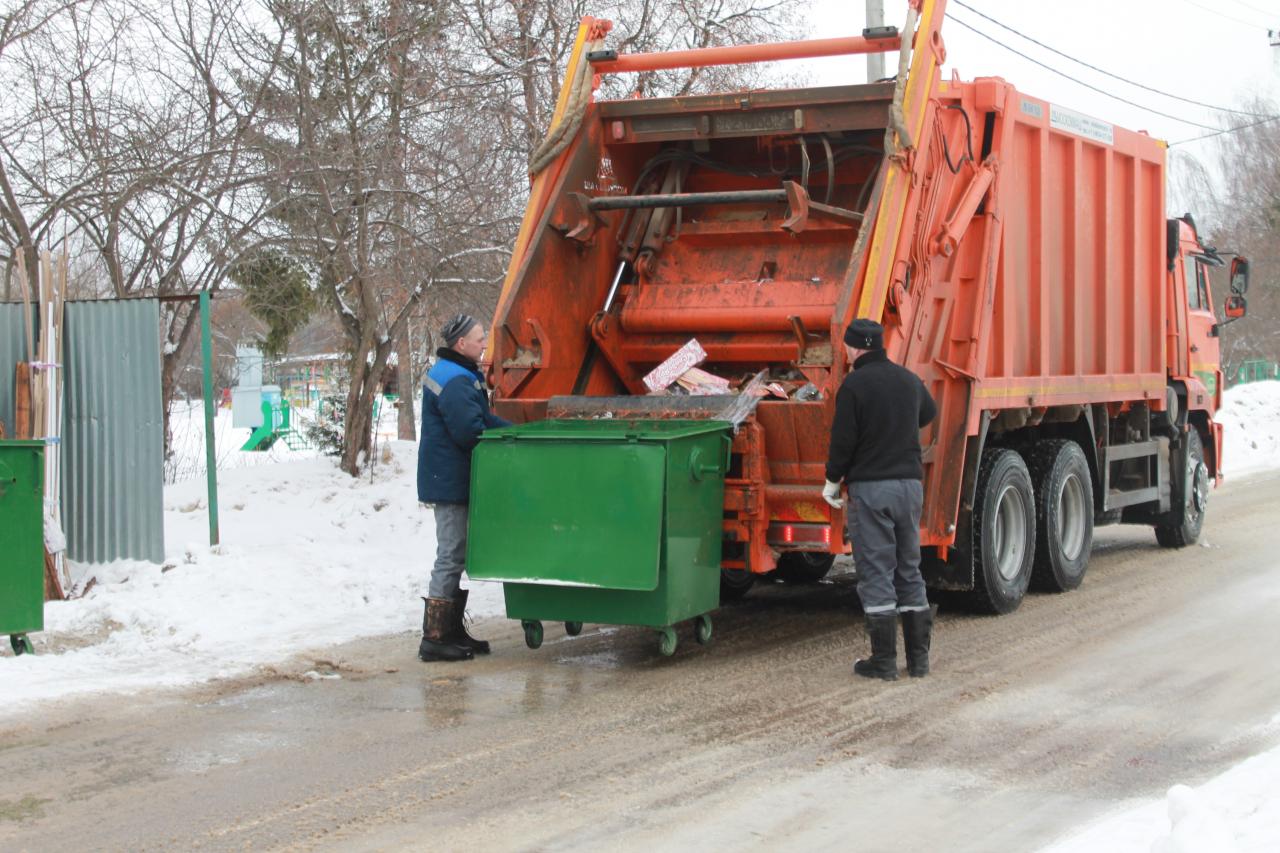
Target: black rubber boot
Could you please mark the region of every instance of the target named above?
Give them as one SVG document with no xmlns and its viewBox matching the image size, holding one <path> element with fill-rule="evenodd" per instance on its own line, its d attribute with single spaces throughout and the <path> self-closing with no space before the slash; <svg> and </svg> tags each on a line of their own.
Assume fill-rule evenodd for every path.
<svg viewBox="0 0 1280 853">
<path fill-rule="evenodd" d="M 471 660 L 474 656 L 471 650 L 451 642 L 447 638 L 451 626 L 454 601 L 449 599 L 424 598 L 425 604 L 423 634 L 419 650 L 419 658 L 423 661 L 452 661 Z"/>
<path fill-rule="evenodd" d="M 896 651 L 896 615 L 891 612 L 880 614 L 869 614 L 865 616 L 866 630 L 871 644 L 872 654 L 870 658 L 857 660 L 854 665 L 854 672 L 860 676 L 891 681 L 898 679 Z"/>
<path fill-rule="evenodd" d="M 901 615 L 904 644 L 908 672 L 911 677 L 923 677 L 929 673 L 929 654 L 931 639 L 931 631 L 934 619 L 932 609 L 920 611 L 904 611 Z"/>
<path fill-rule="evenodd" d="M 459 590 L 453 600 L 452 621 L 451 630 L 447 638 L 450 643 L 470 650 L 475 654 L 490 654 L 490 642 L 471 637 L 467 629 L 465 619 L 465 609 L 469 594 L 469 590 Z"/>
</svg>

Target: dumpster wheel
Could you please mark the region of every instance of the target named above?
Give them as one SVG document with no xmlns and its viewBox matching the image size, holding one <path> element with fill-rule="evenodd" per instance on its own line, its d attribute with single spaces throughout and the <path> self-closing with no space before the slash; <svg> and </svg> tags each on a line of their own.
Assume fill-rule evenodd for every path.
<svg viewBox="0 0 1280 853">
<path fill-rule="evenodd" d="M 543 626 L 540 621 L 532 620 L 524 620 L 521 622 L 524 632 L 526 645 L 531 649 L 536 649 L 541 646 L 543 639 Z"/>
<path fill-rule="evenodd" d="M 711 617 L 705 613 L 697 617 L 695 621 L 695 638 L 698 643 L 702 645 L 706 645 L 710 643 L 713 635 L 713 627 Z"/>
<path fill-rule="evenodd" d="M 677 636 L 674 627 L 667 626 L 662 628 L 658 629 L 658 648 L 662 655 L 668 657 L 673 656 L 677 648 L 678 642 Z"/>
<path fill-rule="evenodd" d="M 10 642 L 15 656 L 34 653 L 34 647 L 29 637 L 25 634 L 14 634 L 10 636 Z"/>
<path fill-rule="evenodd" d="M 564 628 L 567 635 L 572 636 L 577 636 L 583 631 L 583 623 L 575 621 L 568 621 L 564 623 Z"/>
</svg>

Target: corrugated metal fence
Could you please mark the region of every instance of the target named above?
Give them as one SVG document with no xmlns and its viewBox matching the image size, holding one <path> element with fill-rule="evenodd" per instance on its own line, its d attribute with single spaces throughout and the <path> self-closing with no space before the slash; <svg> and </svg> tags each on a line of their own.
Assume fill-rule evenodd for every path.
<svg viewBox="0 0 1280 853">
<path fill-rule="evenodd" d="M 163 514 L 163 437 L 159 305 L 154 299 L 72 302 L 66 304 L 64 335 L 65 388 L 63 430 L 63 518 L 68 540 L 68 554 L 74 561 L 95 563 L 127 558 L 162 562 L 164 557 Z"/>
<path fill-rule="evenodd" d="M 161 562 L 164 556 L 163 515 L 163 437 L 159 305 L 155 299 L 67 302 L 64 325 L 64 406 L 62 452 L 62 512 L 70 559 L 92 564 L 125 558 Z M 0 303 L 0 416 L 8 435 L 13 436 L 14 366 L 26 357 L 26 338 L 23 332 L 23 309 L 20 304 Z"/>
<path fill-rule="evenodd" d="M 22 304 L 12 303 L 0 303 L 0 421 L 3 425 L 6 436 L 14 437 L 14 379 L 15 367 L 20 360 L 24 360 L 27 343 L 24 331 L 24 313 Z"/>
</svg>

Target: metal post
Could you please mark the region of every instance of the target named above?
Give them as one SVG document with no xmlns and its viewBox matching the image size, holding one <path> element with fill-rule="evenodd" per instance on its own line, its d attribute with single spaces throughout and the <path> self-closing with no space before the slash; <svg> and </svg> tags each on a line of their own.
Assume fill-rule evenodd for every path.
<svg viewBox="0 0 1280 853">
<path fill-rule="evenodd" d="M 866 0 L 866 28 L 872 29 L 884 26 L 884 5 L 883 0 Z M 867 53 L 867 82 L 871 83 L 881 79 L 885 76 L 884 54 L 879 52 Z"/>
<path fill-rule="evenodd" d="M 210 324 L 210 293 L 206 290 L 201 290 L 199 297 L 199 308 L 200 312 L 205 435 L 210 545 L 218 545 L 220 541 L 218 514 L 214 416 L 212 372 L 212 346 Z"/>
</svg>

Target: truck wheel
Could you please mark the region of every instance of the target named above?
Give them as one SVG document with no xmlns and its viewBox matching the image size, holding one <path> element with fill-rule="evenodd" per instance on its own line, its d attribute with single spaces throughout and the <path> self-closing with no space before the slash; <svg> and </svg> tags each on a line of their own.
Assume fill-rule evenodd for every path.
<svg viewBox="0 0 1280 853">
<path fill-rule="evenodd" d="M 834 554 L 818 552 L 801 552 L 785 552 L 779 556 L 776 574 L 779 579 L 790 584 L 808 584 L 817 583 L 829 573 L 835 558 Z"/>
<path fill-rule="evenodd" d="M 1092 482 L 1088 464 L 1081 448 L 1076 442 L 1068 440 L 1047 440 L 1036 443 L 1028 458 L 1028 467 L 1035 490 L 1036 514 L 1036 541 L 1031 583 L 1034 589 L 1056 592 L 1062 592 L 1077 588 L 1081 583 L 1087 568 L 1091 550 L 1094 514 Z"/>
<path fill-rule="evenodd" d="M 751 572 L 741 569 L 722 569 L 720 580 L 720 598 L 722 602 L 739 600 L 744 596 L 754 583 L 755 578 Z"/>
<path fill-rule="evenodd" d="M 996 448 L 984 451 L 977 486 L 972 525 L 973 533 L 972 554 L 975 561 L 973 602 L 977 609 L 999 614 L 1012 612 L 1020 605 L 1030 581 L 1035 541 L 1035 498 L 1029 473 L 1021 456 L 1013 450 Z"/>
<path fill-rule="evenodd" d="M 1181 506 L 1177 507 L 1166 516 L 1167 521 L 1155 525 L 1156 539 L 1161 546 L 1169 548 L 1180 548 L 1194 543 L 1198 540 L 1202 527 L 1208 499 L 1209 477 L 1204 460 L 1203 444 L 1196 427 L 1190 426 L 1188 433 L 1188 444 L 1185 469 L 1182 474 L 1173 484 L 1173 494 L 1175 501 L 1181 496 Z"/>
</svg>

